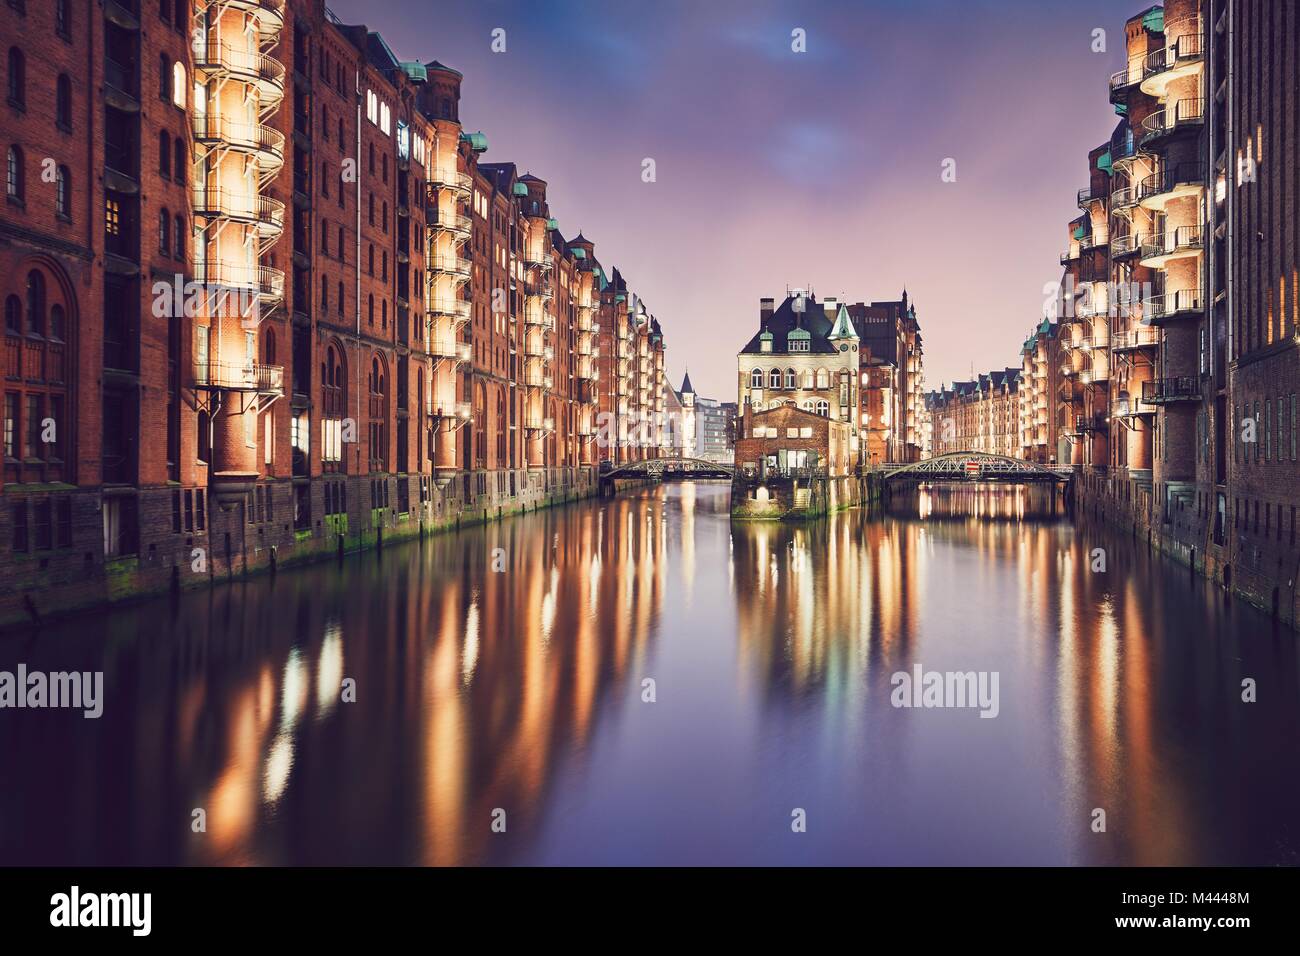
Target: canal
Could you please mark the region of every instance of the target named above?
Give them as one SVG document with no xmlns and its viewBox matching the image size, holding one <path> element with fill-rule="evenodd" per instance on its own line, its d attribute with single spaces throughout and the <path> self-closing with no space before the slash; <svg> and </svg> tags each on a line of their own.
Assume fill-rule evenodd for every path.
<svg viewBox="0 0 1300 956">
<path fill-rule="evenodd" d="M 0 670 L 103 671 L 103 716 L 94 720 L 70 710 L 0 710 L 0 863 L 5 864 L 1300 864 L 1300 673 L 1295 635 L 1123 536 L 1052 515 L 1035 489 L 975 486 L 920 488 L 882 512 L 856 510 L 803 526 L 729 523 L 727 485 L 674 484 L 522 517 L 321 565 L 56 622 L 37 634 L 0 635 Z M 996 673 L 997 708 L 894 706 L 896 673 Z M 1245 680 L 1254 680 L 1254 702 L 1242 701 Z"/>
</svg>

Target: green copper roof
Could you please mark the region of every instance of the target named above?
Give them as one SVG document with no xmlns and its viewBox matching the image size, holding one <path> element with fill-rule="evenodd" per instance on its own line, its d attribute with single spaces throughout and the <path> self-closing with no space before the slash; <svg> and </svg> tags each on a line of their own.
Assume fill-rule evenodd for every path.
<svg viewBox="0 0 1300 956">
<path fill-rule="evenodd" d="M 1045 317 L 1038 327 L 1038 334 L 1046 334 L 1050 332 L 1051 328 L 1051 322 Z"/>
<path fill-rule="evenodd" d="M 1142 23 L 1145 28 L 1154 32 L 1164 32 L 1164 12 L 1163 7 L 1154 7 L 1145 14 Z"/>
<path fill-rule="evenodd" d="M 787 335 L 787 340 L 792 339 L 804 340 L 805 339 L 810 339 L 810 333 L 805 329 L 798 328 L 790 331 Z"/>
<path fill-rule="evenodd" d="M 1085 228 L 1082 223 L 1073 230 L 1073 237 L 1077 240 L 1083 240 L 1085 233 Z"/>
<path fill-rule="evenodd" d="M 1097 162 L 1097 168 L 1111 174 L 1113 168 L 1111 154 L 1108 150 L 1099 156 Z"/>
<path fill-rule="evenodd" d="M 407 61 L 399 64 L 400 69 L 413 81 L 418 82 L 427 82 L 427 68 L 421 63 L 414 61 Z"/>
<path fill-rule="evenodd" d="M 558 220 L 554 218 L 547 219 L 547 226 L 548 230 L 558 230 Z"/>
<path fill-rule="evenodd" d="M 764 330 L 760 335 L 760 339 L 767 341 L 771 341 L 773 337 L 772 333 L 768 330 Z"/>
<path fill-rule="evenodd" d="M 1117 115 L 1125 116 L 1128 112 L 1128 108 L 1127 103 L 1114 103 L 1114 109 Z"/>
<path fill-rule="evenodd" d="M 527 196 L 528 192 L 526 184 L 522 182 L 516 182 L 513 186 L 513 195 L 518 196 Z"/>
<path fill-rule="evenodd" d="M 460 140 L 468 143 L 474 151 L 479 153 L 486 152 L 488 148 L 488 142 L 485 134 L 480 131 L 472 133 L 461 132 L 460 136 Z"/>
<path fill-rule="evenodd" d="M 579 247 L 571 250 L 573 256 L 577 259 L 586 259 L 586 251 Z"/>
<path fill-rule="evenodd" d="M 615 295 L 614 300 L 617 303 L 625 302 L 627 297 L 624 293 L 619 293 Z"/>
<path fill-rule="evenodd" d="M 846 339 L 856 339 L 857 336 L 845 305 L 841 304 L 838 310 L 834 326 L 828 337 L 833 340 Z"/>
</svg>

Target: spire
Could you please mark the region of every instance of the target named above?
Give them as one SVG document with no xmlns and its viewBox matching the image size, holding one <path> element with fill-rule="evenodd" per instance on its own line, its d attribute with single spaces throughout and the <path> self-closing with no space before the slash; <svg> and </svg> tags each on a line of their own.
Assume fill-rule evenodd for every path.
<svg viewBox="0 0 1300 956">
<path fill-rule="evenodd" d="M 827 338 L 832 340 L 849 339 L 856 340 L 858 339 L 845 304 L 840 304 L 833 328 Z"/>
<path fill-rule="evenodd" d="M 689 370 L 687 369 L 679 392 L 684 395 L 688 393 L 695 394 L 695 392 L 689 377 Z"/>
</svg>

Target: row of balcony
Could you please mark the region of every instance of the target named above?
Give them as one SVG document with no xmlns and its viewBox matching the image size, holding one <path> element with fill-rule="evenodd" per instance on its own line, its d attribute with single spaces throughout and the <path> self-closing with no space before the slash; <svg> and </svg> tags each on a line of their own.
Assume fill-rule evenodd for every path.
<svg viewBox="0 0 1300 956">
<path fill-rule="evenodd" d="M 205 260 L 200 263 L 195 279 L 209 286 L 216 286 L 233 291 L 255 293 L 266 303 L 277 302 L 283 299 L 285 283 L 284 271 L 273 267 L 242 263 L 234 263 L 224 260 Z"/>
<path fill-rule="evenodd" d="M 1150 297 L 1147 301 L 1142 322 L 1147 325 L 1157 325 L 1184 318 L 1194 318 L 1203 313 L 1203 298 L 1199 289 L 1184 289 Z"/>
<path fill-rule="evenodd" d="M 284 371 L 283 366 L 252 363 L 239 364 L 214 362 L 196 363 L 194 369 L 194 382 L 196 388 L 207 390 L 220 390 L 271 395 L 283 395 Z"/>
<path fill-rule="evenodd" d="M 472 222 L 470 216 L 458 213 L 439 217 L 428 222 L 429 228 L 435 232 L 448 232 L 454 236 L 463 238 L 470 236 L 472 229 Z"/>
<path fill-rule="evenodd" d="M 1140 84 L 1142 92 L 1158 97 L 1170 81 L 1180 75 L 1186 75 L 1198 68 L 1203 56 L 1202 30 L 1200 17 L 1193 17 L 1165 25 L 1165 35 L 1175 37 L 1163 47 L 1129 63 L 1127 67 L 1113 74 L 1109 82 L 1110 98 L 1112 102 L 1123 102 L 1130 87 Z"/>
<path fill-rule="evenodd" d="M 470 302 L 463 299 L 443 296 L 435 296 L 430 298 L 427 311 L 430 318 L 445 316 L 450 317 L 457 322 L 464 322 L 470 319 L 472 306 Z"/>
<path fill-rule="evenodd" d="M 462 279 L 468 279 L 471 273 L 471 263 L 468 259 L 446 252 L 435 251 L 429 259 L 429 270 L 436 274 L 448 275 Z"/>
<path fill-rule="evenodd" d="M 470 343 L 440 336 L 432 339 L 429 345 L 429 353 L 435 357 L 464 364 L 472 361 L 472 347 Z"/>
</svg>

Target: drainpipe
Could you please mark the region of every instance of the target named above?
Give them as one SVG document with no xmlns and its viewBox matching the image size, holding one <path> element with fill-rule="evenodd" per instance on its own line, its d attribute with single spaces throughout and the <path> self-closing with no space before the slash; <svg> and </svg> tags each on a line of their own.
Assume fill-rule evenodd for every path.
<svg viewBox="0 0 1300 956">
<path fill-rule="evenodd" d="M 360 164 L 361 166 L 363 112 L 361 95 L 360 70 L 355 70 L 354 75 L 354 93 L 356 101 L 356 148 L 355 153 L 356 169 L 354 178 L 356 215 L 355 220 L 355 273 L 356 277 L 355 290 L 355 327 L 354 340 L 356 348 L 358 379 L 357 379 L 354 426 L 359 428 L 361 418 L 360 399 L 362 387 L 364 364 L 361 360 L 361 294 L 362 276 L 361 207 Z M 361 467 L 359 440 L 357 453 L 358 473 Z"/>
</svg>

